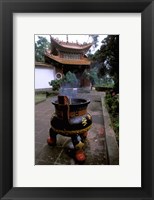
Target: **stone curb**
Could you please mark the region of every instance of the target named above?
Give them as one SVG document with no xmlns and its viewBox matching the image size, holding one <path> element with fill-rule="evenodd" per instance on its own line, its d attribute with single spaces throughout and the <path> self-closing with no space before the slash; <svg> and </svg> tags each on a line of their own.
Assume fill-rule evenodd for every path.
<svg viewBox="0 0 154 200">
<path fill-rule="evenodd" d="M 116 139 L 114 130 L 111 127 L 111 120 L 108 112 L 106 108 L 104 100 L 105 96 L 105 92 L 103 96 L 101 99 L 103 113 L 104 119 L 105 133 L 107 148 L 107 150 L 109 162 L 110 165 L 119 165 L 119 149 Z"/>
</svg>

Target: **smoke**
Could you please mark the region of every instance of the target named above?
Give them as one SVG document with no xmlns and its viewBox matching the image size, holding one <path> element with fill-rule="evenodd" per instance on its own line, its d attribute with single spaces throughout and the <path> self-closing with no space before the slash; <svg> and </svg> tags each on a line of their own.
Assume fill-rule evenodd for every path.
<svg viewBox="0 0 154 200">
<path fill-rule="evenodd" d="M 77 97 L 78 89 L 79 88 L 67 87 L 61 87 L 60 90 L 59 95 L 63 96 L 67 96 L 70 100 L 72 98 L 76 98 Z"/>
<path fill-rule="evenodd" d="M 73 73 L 69 71 L 68 71 L 63 79 L 63 82 L 61 86 L 59 95 L 64 96 L 66 96 L 70 98 L 68 99 L 74 98 L 78 97 L 77 96 L 79 84 L 80 81 L 79 80 L 74 73 Z"/>
</svg>

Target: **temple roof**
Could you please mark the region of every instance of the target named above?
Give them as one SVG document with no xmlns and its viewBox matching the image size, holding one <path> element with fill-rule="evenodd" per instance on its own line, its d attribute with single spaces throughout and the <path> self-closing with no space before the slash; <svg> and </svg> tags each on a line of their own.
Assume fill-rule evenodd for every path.
<svg viewBox="0 0 154 200">
<path fill-rule="evenodd" d="M 35 66 L 41 67 L 45 67 L 52 68 L 54 66 L 51 64 L 40 62 L 35 62 Z"/>
<path fill-rule="evenodd" d="M 62 64 L 73 65 L 90 65 L 90 61 L 86 58 L 80 59 L 68 59 L 62 58 L 58 56 L 52 55 L 54 54 L 45 53 L 45 57 L 46 56 L 51 59 L 57 62 Z"/>
<path fill-rule="evenodd" d="M 51 36 L 52 50 L 51 50 L 53 53 L 54 49 L 55 48 L 56 48 L 61 51 L 68 52 L 82 53 L 85 54 L 89 49 L 92 45 L 92 43 L 81 44 L 77 43 L 65 42 L 58 40 L 52 37 Z"/>
</svg>

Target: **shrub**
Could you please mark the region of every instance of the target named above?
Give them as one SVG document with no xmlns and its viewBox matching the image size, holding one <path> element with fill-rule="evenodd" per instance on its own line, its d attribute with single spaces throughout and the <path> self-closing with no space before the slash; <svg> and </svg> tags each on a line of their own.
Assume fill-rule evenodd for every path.
<svg viewBox="0 0 154 200">
<path fill-rule="evenodd" d="M 58 91 L 60 88 L 62 83 L 62 79 L 58 80 L 53 80 L 50 82 L 49 83 L 50 86 L 52 86 L 53 91 Z"/>
<path fill-rule="evenodd" d="M 67 75 L 63 75 L 63 78 L 58 80 L 59 79 L 53 80 L 50 82 L 49 83 L 50 86 L 52 86 L 53 91 L 57 91 L 62 87 L 77 87 L 78 85 L 78 79 L 77 79 L 75 74 L 70 72 L 70 71 L 65 74 Z"/>
<path fill-rule="evenodd" d="M 114 94 L 114 92 L 110 93 L 108 93 L 106 94 L 105 101 L 107 105 L 109 111 L 112 115 L 113 116 L 117 116 L 115 115 L 119 114 L 119 96 Z"/>
<path fill-rule="evenodd" d="M 78 85 L 78 79 L 77 79 L 75 74 L 69 71 L 69 73 L 68 71 L 64 77 L 63 76 L 62 85 L 65 87 L 77 87 Z"/>
<path fill-rule="evenodd" d="M 113 90 L 112 92 L 108 92 L 106 95 L 105 100 L 106 105 L 110 115 L 113 128 L 115 132 L 117 141 L 119 144 L 119 95 L 114 93 Z"/>
</svg>

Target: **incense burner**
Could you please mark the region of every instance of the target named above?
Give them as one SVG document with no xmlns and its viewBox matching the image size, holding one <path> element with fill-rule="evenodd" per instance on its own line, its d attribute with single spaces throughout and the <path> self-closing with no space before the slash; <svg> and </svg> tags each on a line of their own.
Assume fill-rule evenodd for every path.
<svg viewBox="0 0 154 200">
<path fill-rule="evenodd" d="M 49 131 L 50 138 L 49 136 L 48 140 L 48 144 L 51 145 L 56 145 L 56 138 L 57 134 L 59 134 L 65 136 L 71 137 L 75 152 L 75 159 L 78 161 L 84 161 L 85 159 L 84 146 L 87 135 L 88 130 L 91 128 L 92 122 L 92 118 L 90 114 L 87 111 L 88 104 L 90 103 L 90 100 L 74 98 L 69 99 L 67 96 L 58 96 L 58 100 L 54 101 L 52 101 L 52 103 L 55 107 L 55 112 L 52 116 L 50 121 L 51 127 Z"/>
</svg>

